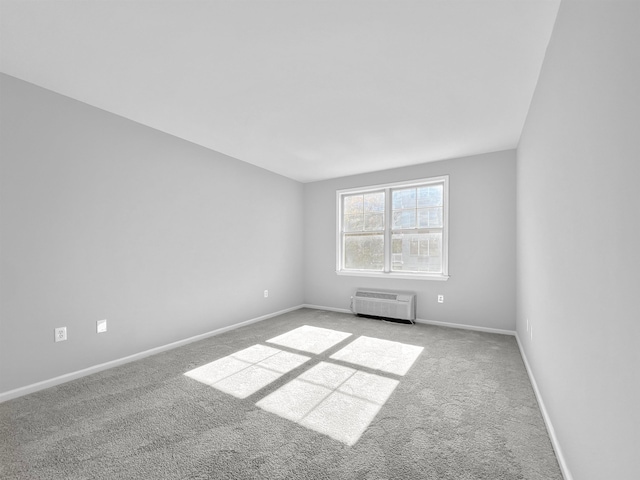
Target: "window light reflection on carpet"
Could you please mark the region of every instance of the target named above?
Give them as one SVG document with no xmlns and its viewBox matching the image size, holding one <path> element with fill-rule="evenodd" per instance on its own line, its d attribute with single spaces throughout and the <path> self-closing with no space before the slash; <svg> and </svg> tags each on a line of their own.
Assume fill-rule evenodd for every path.
<svg viewBox="0 0 640 480">
<path fill-rule="evenodd" d="M 337 344 L 353 334 L 350 333 L 305 325 L 268 340 L 267 343 L 271 343 L 315 354 L 319 354 Z"/>
<path fill-rule="evenodd" d="M 258 401 L 256 405 L 262 409 L 351 446 L 356 443 L 399 384 L 397 377 L 404 376 L 422 352 L 421 347 L 364 336 L 360 336 L 329 357 L 329 361 L 321 361 L 297 377 Z M 189 371 L 185 375 L 241 399 L 248 397 L 311 359 L 307 356 L 286 351 L 270 346 L 258 344 Z M 353 334 L 305 325 L 266 341 L 286 348 L 317 354 L 324 352 Z M 369 371 L 360 371 L 363 366 Z M 375 369 L 379 374 L 371 373 Z"/>
<path fill-rule="evenodd" d="M 186 372 L 184 375 L 241 399 L 247 397 L 276 380 L 286 373 L 309 361 L 309 357 L 284 351 L 263 345 L 255 345 L 253 346 Z"/>
<path fill-rule="evenodd" d="M 255 404 L 265 410 L 297 423 L 310 429 L 329 436 L 350 446 L 355 444 L 392 393 L 398 384 L 397 380 L 359 371 L 355 369 L 325 362 L 321 362 Z"/>
<path fill-rule="evenodd" d="M 342 361 L 392 374 L 404 376 L 424 349 L 425 348 L 392 341 L 363 336 L 361 336 L 331 356 L 331 359 Z"/>
</svg>

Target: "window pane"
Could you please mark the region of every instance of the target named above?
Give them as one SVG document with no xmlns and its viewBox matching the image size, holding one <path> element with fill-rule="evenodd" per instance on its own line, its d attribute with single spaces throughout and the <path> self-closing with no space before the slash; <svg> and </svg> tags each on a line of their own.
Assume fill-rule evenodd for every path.
<svg viewBox="0 0 640 480">
<path fill-rule="evenodd" d="M 442 227 L 442 207 L 435 207 L 433 208 L 423 208 L 418 210 L 418 227 Z"/>
<path fill-rule="evenodd" d="M 370 212 L 383 213 L 385 208 L 385 196 L 384 192 L 374 192 L 376 193 L 364 194 L 364 212 Z"/>
<path fill-rule="evenodd" d="M 365 214 L 364 219 L 365 224 L 364 229 L 368 231 L 377 230 L 384 230 L 384 215 L 381 213 L 374 213 L 372 214 Z"/>
<path fill-rule="evenodd" d="M 411 256 L 415 256 L 419 255 L 419 242 L 417 238 L 411 238 L 409 241 L 410 248 L 409 253 Z"/>
<path fill-rule="evenodd" d="M 382 271 L 384 267 L 384 235 L 346 235 L 344 241 L 344 266 L 346 269 L 371 270 Z"/>
<path fill-rule="evenodd" d="M 348 232 L 357 231 L 363 231 L 363 214 L 351 214 L 349 215 L 344 215 L 344 231 Z"/>
<path fill-rule="evenodd" d="M 344 214 L 355 214 L 363 212 L 363 194 L 357 195 L 344 196 Z"/>
<path fill-rule="evenodd" d="M 418 202 L 417 206 L 420 207 L 443 206 L 443 185 L 430 185 L 432 186 L 422 187 L 418 188 Z"/>
<path fill-rule="evenodd" d="M 437 256 L 438 257 L 442 257 L 442 236 L 441 232 L 436 234 L 428 234 L 429 251 L 429 255 L 433 257 Z"/>
<path fill-rule="evenodd" d="M 403 210 L 399 211 L 393 211 L 393 229 L 401 229 L 416 228 L 416 210 Z"/>
<path fill-rule="evenodd" d="M 393 210 L 405 209 L 410 208 L 416 208 L 416 188 L 408 188 L 410 189 L 393 190 L 392 195 L 392 206 Z"/>
<path fill-rule="evenodd" d="M 396 234 L 392 235 L 392 244 L 394 248 L 393 255 L 395 258 L 391 266 L 392 271 L 419 272 L 439 273 L 442 272 L 442 233 L 429 233 L 427 234 Z"/>
<path fill-rule="evenodd" d="M 392 239 L 392 255 L 391 262 L 393 266 L 402 267 L 402 239 Z"/>
<path fill-rule="evenodd" d="M 402 252 L 403 243 L 401 238 L 395 238 L 399 236 L 395 236 L 392 240 L 392 253 L 397 254 L 401 254 Z"/>
</svg>

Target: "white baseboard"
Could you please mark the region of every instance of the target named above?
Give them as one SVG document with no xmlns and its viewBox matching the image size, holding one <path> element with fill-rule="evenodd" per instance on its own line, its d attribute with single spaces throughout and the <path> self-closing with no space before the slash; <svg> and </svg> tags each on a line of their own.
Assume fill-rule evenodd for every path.
<svg viewBox="0 0 640 480">
<path fill-rule="evenodd" d="M 0 403 L 32 393 L 79 378 L 156 354 L 182 346 L 280 315 L 303 308 L 332 311 L 343 313 L 352 313 L 349 309 L 345 309 L 307 304 L 303 304 L 258 317 L 233 325 L 221 328 L 131 355 L 29 385 L 5 392 L 0 394 Z M 519 337 L 516 331 L 444 322 L 416 319 L 417 323 L 485 332 L 502 334 L 515 336 L 524 364 L 538 402 L 554 450 L 562 473 L 565 480 L 574 480 L 568 467 L 551 421 Z"/>
<path fill-rule="evenodd" d="M 466 325 L 458 323 L 438 322 L 431 320 L 424 320 L 420 318 L 416 318 L 415 323 L 423 323 L 426 325 L 436 325 L 440 327 L 460 328 L 464 330 L 474 330 L 478 332 L 497 333 L 504 335 L 514 335 L 516 334 L 515 330 L 504 330 L 499 328 L 479 327 L 472 325 Z M 327 310 L 331 312 L 349 313 L 353 314 L 353 312 L 347 308 L 325 307 L 321 305 L 313 305 L 306 303 L 301 306 L 304 308 L 312 308 L 315 310 Z"/>
<path fill-rule="evenodd" d="M 516 332 L 511 330 L 499 329 L 469 325 L 427 320 L 421 319 L 416 319 L 415 323 L 427 324 L 432 325 L 476 331 L 509 335 L 515 336 Z M 351 310 L 347 309 L 307 304 L 303 304 L 302 307 L 306 308 L 352 314 Z"/>
<path fill-rule="evenodd" d="M 516 331 L 515 335 L 522 358 L 536 397 L 555 453 L 563 476 L 565 480 L 573 480 L 573 477 L 569 469 L 554 429 L 553 425 L 549 416 L 535 378 L 531 369 L 523 347 L 517 332 Z"/>
<path fill-rule="evenodd" d="M 322 306 L 315 305 L 309 304 L 304 304 L 303 303 L 302 308 L 307 308 L 319 310 L 324 310 L 337 312 L 341 313 L 345 313 L 352 314 L 351 310 L 347 309 L 338 308 Z"/>
<path fill-rule="evenodd" d="M 515 331 L 503 329 L 499 329 L 487 327 L 476 326 L 470 325 L 428 320 L 420 319 L 416 319 L 415 322 L 418 323 L 453 328 L 457 328 L 467 330 L 477 331 L 489 333 L 493 333 L 513 336 L 517 333 Z"/>
<path fill-rule="evenodd" d="M 0 393 L 0 403 L 48 388 L 79 378 L 111 368 L 169 350 L 213 336 L 280 315 L 286 313 L 303 308 L 303 304 L 289 308 L 258 317 L 236 324 L 211 331 L 134 354 L 63 375 L 22 387 L 2 393 Z"/>
</svg>

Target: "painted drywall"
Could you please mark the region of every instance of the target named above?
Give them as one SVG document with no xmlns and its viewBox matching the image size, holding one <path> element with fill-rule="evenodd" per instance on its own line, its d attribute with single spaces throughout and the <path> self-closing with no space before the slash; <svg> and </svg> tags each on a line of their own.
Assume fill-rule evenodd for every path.
<svg viewBox="0 0 640 480">
<path fill-rule="evenodd" d="M 640 283 L 640 144 L 637 137 L 640 130 L 640 2 L 578 2 L 563 0 L 518 150 L 518 332 L 552 424 L 569 474 L 577 480 L 623 479 L 640 478 L 640 408 L 640 308 L 639 303 Z M 533 327 L 533 339 L 527 329 L 527 318 Z"/>
<path fill-rule="evenodd" d="M 305 208 L 305 300 L 308 304 L 345 309 L 349 308 L 351 294 L 359 287 L 409 290 L 417 293 L 417 318 L 425 320 L 513 331 L 515 327 L 515 236 L 516 164 L 515 149 L 493 153 L 448 160 L 305 184 L 304 188 Z M 431 177 L 449 174 L 450 190 L 449 281 L 395 279 L 343 276 L 336 275 L 336 191 L 340 189 Z M 445 295 L 445 303 L 437 304 L 437 294 Z"/>
<path fill-rule="evenodd" d="M 303 300 L 302 279 L 302 184 L 2 74 L 1 80 L 1 238 L 0 393 L 301 304 Z M 54 327 L 67 326 L 69 340 L 54 344 Z M 108 333 L 96 334 L 96 320 L 108 319 Z M 265 300 L 262 290 L 269 289 L 269 297 Z"/>
</svg>

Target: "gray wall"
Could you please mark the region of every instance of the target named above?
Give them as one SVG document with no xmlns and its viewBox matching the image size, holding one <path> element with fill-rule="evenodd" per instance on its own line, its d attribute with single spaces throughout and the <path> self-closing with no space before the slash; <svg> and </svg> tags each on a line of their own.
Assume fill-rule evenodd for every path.
<svg viewBox="0 0 640 480">
<path fill-rule="evenodd" d="M 506 151 L 424 164 L 312 183 L 304 184 L 305 226 L 305 301 L 309 304 L 342 309 L 349 308 L 350 297 L 357 287 L 368 287 L 417 291 L 417 315 L 420 319 L 515 331 L 515 242 L 516 158 L 514 150 Z M 450 176 L 450 233 L 449 272 L 451 277 L 448 281 L 393 279 L 339 276 L 335 273 L 336 261 L 336 190 L 347 188 L 436 176 L 446 174 Z M 437 294 L 445 294 L 445 303 L 437 304 Z"/>
<path fill-rule="evenodd" d="M 640 27 L 640 2 L 576 2 L 563 0 L 518 150 L 518 314 L 517 329 L 568 466 L 575 480 L 640 478 L 640 372 L 640 162 Z M 527 317 L 533 326 L 533 340 L 526 332 Z"/>
<path fill-rule="evenodd" d="M 301 184 L 2 74 L 1 78 L 1 231 L 0 393 L 303 303 L 302 276 L 302 213 L 303 188 Z M 67 326 L 69 341 L 54 344 L 53 329 L 59 326 Z M 96 320 L 108 318 L 108 333 L 96 334 Z M 263 289 L 269 289 L 269 299 L 263 299 Z"/>
</svg>

